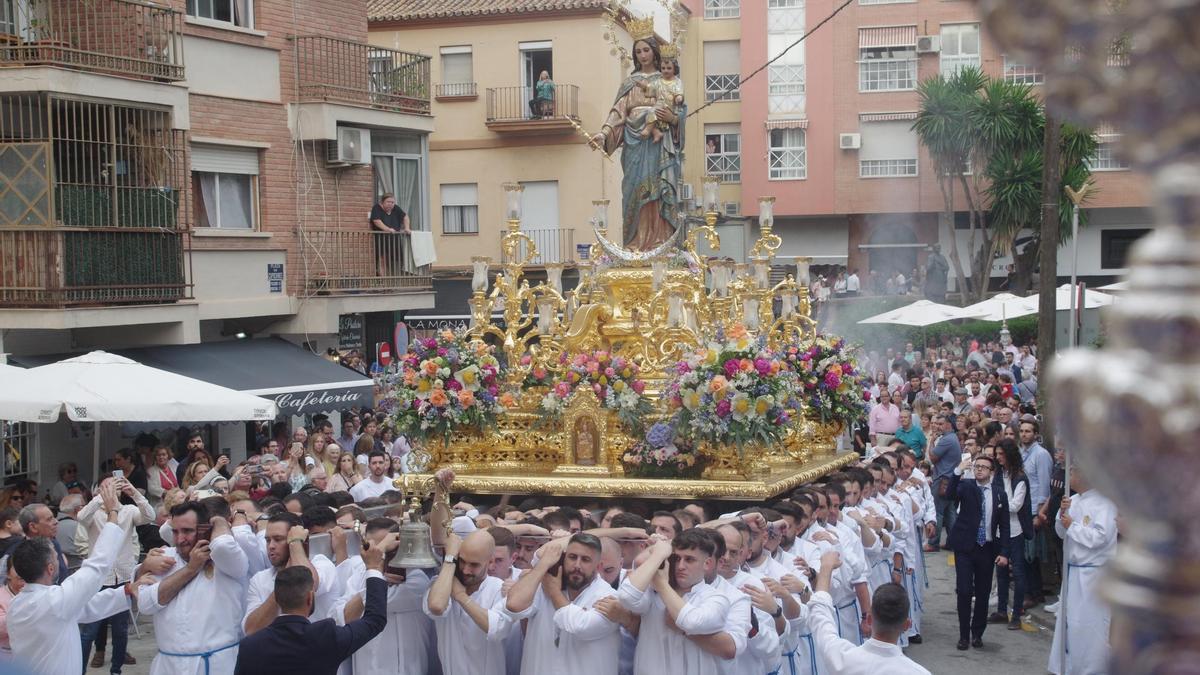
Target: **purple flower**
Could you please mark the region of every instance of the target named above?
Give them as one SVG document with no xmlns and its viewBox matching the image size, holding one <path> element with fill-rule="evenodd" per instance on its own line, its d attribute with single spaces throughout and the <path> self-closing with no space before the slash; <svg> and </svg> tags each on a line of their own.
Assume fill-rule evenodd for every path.
<svg viewBox="0 0 1200 675">
<path fill-rule="evenodd" d="M 740 369 L 738 361 L 735 359 L 731 359 L 726 361 L 723 368 L 727 378 L 731 379 L 737 375 Z"/>
<path fill-rule="evenodd" d="M 646 441 L 652 448 L 661 448 L 670 444 L 674 437 L 675 432 L 672 426 L 665 422 L 658 422 L 649 429 L 646 436 Z"/>
<path fill-rule="evenodd" d="M 716 406 L 716 413 L 718 416 L 723 418 L 729 416 L 731 409 L 731 405 L 729 399 L 722 399 Z"/>
<path fill-rule="evenodd" d="M 760 376 L 766 376 L 770 371 L 770 362 L 763 358 L 755 359 L 754 365 Z"/>
</svg>

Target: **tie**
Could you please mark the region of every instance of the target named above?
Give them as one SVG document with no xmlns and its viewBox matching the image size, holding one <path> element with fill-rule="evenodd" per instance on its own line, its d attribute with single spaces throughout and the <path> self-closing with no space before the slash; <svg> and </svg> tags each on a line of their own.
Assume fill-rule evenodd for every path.
<svg viewBox="0 0 1200 675">
<path fill-rule="evenodd" d="M 981 507 L 980 522 L 977 533 L 977 544 L 982 547 L 986 542 L 986 519 L 988 492 L 987 487 L 981 489 L 982 496 Z"/>
</svg>

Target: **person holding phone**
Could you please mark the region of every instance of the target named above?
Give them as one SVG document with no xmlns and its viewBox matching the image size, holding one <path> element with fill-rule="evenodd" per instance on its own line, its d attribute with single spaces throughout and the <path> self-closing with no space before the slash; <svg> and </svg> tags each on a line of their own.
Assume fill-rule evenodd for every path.
<svg viewBox="0 0 1200 675">
<path fill-rule="evenodd" d="M 613 657 L 620 647 L 619 625 L 608 617 L 611 613 L 597 609 L 597 604 L 616 596 L 616 591 L 597 574 L 602 548 L 599 538 L 587 533 L 578 533 L 572 536 L 553 539 L 538 550 L 538 563 L 521 577 L 507 594 L 506 610 L 514 621 L 527 620 L 521 675 L 552 675 L 564 671 L 564 656 L 572 672 L 582 675 L 616 675 L 619 661 Z"/>
</svg>

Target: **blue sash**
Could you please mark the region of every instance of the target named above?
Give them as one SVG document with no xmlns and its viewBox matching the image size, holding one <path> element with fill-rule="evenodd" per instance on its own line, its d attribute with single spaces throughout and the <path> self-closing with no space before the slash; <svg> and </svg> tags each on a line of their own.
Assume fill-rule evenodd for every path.
<svg viewBox="0 0 1200 675">
<path fill-rule="evenodd" d="M 233 643 L 207 652 L 193 653 L 173 653 L 164 651 L 160 649 L 158 650 L 160 654 L 171 657 L 199 657 L 203 659 L 206 675 L 210 675 L 210 658 L 215 654 L 238 646 L 240 642 Z"/>
</svg>

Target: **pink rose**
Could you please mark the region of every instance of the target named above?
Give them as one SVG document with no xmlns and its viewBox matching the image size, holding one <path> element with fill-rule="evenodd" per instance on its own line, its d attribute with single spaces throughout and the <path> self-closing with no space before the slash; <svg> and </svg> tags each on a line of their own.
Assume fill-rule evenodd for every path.
<svg viewBox="0 0 1200 675">
<path fill-rule="evenodd" d="M 755 359 L 754 366 L 760 376 L 766 376 L 770 372 L 771 366 L 770 362 L 764 358 Z"/>
<path fill-rule="evenodd" d="M 645 382 L 640 380 L 635 380 L 632 385 L 633 390 L 638 394 L 642 394 L 645 388 Z"/>
<path fill-rule="evenodd" d="M 599 397 L 603 396 L 602 395 L 603 388 L 599 383 L 594 383 L 592 386 L 594 393 Z"/>
<path fill-rule="evenodd" d="M 740 363 L 735 359 L 731 359 L 726 361 L 723 368 L 727 378 L 731 379 L 740 371 Z"/>
<path fill-rule="evenodd" d="M 731 409 L 731 405 L 729 399 L 725 398 L 718 403 L 716 407 L 716 413 L 718 416 L 723 418 L 729 416 Z"/>
</svg>

